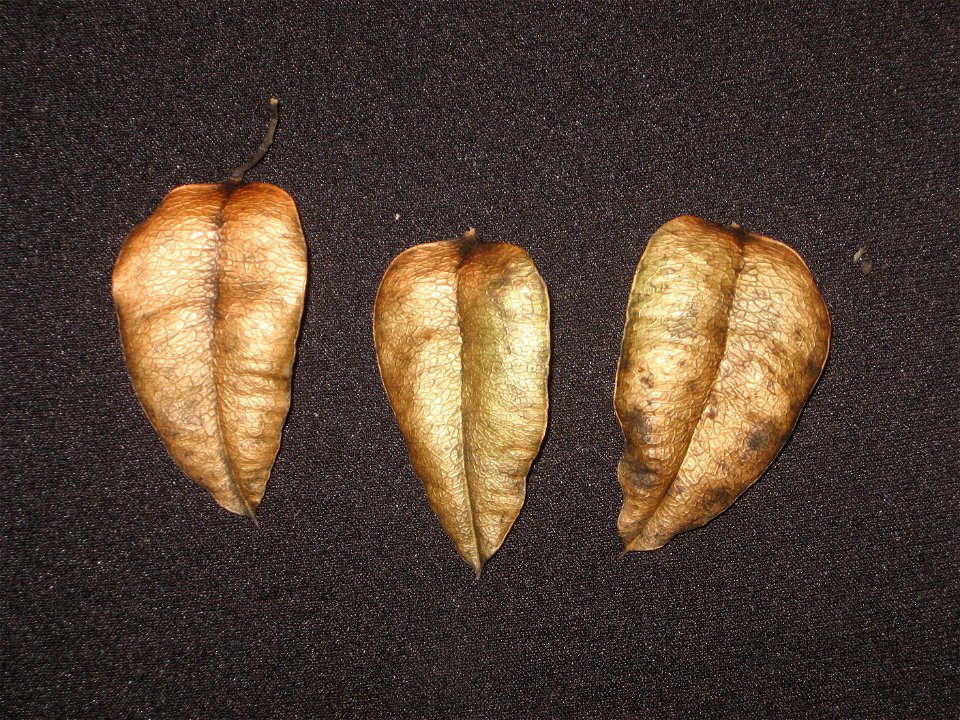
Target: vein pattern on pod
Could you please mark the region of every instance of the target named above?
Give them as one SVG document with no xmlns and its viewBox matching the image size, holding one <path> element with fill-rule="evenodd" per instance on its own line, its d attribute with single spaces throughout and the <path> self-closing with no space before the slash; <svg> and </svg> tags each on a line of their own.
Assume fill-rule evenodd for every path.
<svg viewBox="0 0 960 720">
<path fill-rule="evenodd" d="M 618 524 L 627 551 L 656 549 L 681 532 L 703 525 L 730 506 L 769 466 L 789 436 L 827 360 L 831 326 L 828 310 L 805 263 L 795 251 L 775 240 L 685 215 L 666 223 L 651 238 L 639 264 L 630 295 L 615 389 L 615 409 L 627 442 L 617 473 L 625 497 Z"/>
<path fill-rule="evenodd" d="M 265 153 L 276 125 L 276 101 L 272 101 L 273 116 L 268 134 L 254 158 L 223 183 L 180 186 L 169 193 L 154 214 L 130 233 L 121 249 L 113 273 L 113 290 L 124 353 L 133 386 L 146 414 L 180 468 L 228 510 L 254 519 L 276 456 L 290 401 L 290 384 L 307 278 L 307 251 L 296 207 L 289 195 L 275 185 L 241 182 L 243 173 Z"/>
<path fill-rule="evenodd" d="M 549 303 L 545 286 L 527 252 L 512 244 L 479 242 L 472 229 L 462 238 L 418 245 L 398 255 L 387 270 L 379 288 L 374 311 L 374 337 L 384 386 L 431 506 L 464 560 L 479 572 L 504 541 L 524 502 L 526 476 L 542 442 L 547 422 L 547 377 L 549 369 Z"/>
</svg>

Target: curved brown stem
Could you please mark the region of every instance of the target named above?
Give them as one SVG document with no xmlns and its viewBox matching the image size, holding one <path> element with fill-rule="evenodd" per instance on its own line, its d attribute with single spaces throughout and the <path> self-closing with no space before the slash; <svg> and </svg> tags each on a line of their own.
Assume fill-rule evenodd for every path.
<svg viewBox="0 0 960 720">
<path fill-rule="evenodd" d="M 269 102 L 271 114 L 267 130 L 262 141 L 252 157 L 244 164 L 233 170 L 225 182 L 238 183 L 242 182 L 246 173 L 261 161 L 268 151 L 273 142 L 279 120 L 278 115 L 278 108 L 279 102 L 277 98 L 271 98 Z"/>
</svg>

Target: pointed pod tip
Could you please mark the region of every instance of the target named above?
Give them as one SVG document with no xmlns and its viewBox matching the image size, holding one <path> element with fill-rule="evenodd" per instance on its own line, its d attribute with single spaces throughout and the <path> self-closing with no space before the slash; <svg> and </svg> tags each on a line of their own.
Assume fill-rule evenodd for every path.
<svg viewBox="0 0 960 720">
<path fill-rule="evenodd" d="M 259 528 L 260 524 L 256 516 L 255 509 L 242 495 L 232 496 L 225 498 L 214 495 L 214 498 L 220 507 L 232 514 L 251 521 L 255 527 Z"/>
<path fill-rule="evenodd" d="M 669 537 L 663 540 L 639 535 L 629 542 L 625 543 L 625 547 L 619 557 L 622 558 L 632 552 L 651 552 L 662 548 L 671 538 Z"/>
<path fill-rule="evenodd" d="M 471 226 L 465 231 L 463 235 L 463 239 L 470 241 L 477 239 L 477 232 L 475 228 Z"/>
</svg>

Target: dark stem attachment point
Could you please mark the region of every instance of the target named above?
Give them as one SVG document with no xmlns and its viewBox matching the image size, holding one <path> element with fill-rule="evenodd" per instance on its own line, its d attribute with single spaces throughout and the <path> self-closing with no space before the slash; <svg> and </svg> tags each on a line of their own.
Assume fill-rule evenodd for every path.
<svg viewBox="0 0 960 720">
<path fill-rule="evenodd" d="M 238 183 L 242 182 L 246 173 L 261 161 L 268 151 L 273 142 L 278 124 L 278 108 L 279 102 L 277 98 L 271 98 L 269 102 L 270 106 L 270 118 L 267 130 L 262 141 L 253 156 L 244 164 L 238 167 L 232 171 L 226 182 L 231 183 Z"/>
</svg>

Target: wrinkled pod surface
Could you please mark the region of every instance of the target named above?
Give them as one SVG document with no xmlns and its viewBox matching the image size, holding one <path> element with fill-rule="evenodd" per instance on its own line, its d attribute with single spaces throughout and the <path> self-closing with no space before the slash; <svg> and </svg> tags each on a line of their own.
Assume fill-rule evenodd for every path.
<svg viewBox="0 0 960 720">
<path fill-rule="evenodd" d="M 462 557 L 479 575 L 486 561 L 499 549 L 523 506 L 527 473 L 539 450 L 547 426 L 547 379 L 549 367 L 549 303 L 546 287 L 527 252 L 509 243 L 480 242 L 471 229 L 461 238 L 417 245 L 396 256 L 384 275 L 374 305 L 374 336 L 380 372 L 386 392 L 431 506 Z"/>
<path fill-rule="evenodd" d="M 276 456 L 290 402 L 291 375 L 307 280 L 307 251 L 295 203 L 281 188 L 265 183 L 244 183 L 235 177 L 220 184 L 185 185 L 174 189 L 164 199 L 157 210 L 125 239 L 113 272 L 113 291 L 125 359 L 135 391 L 148 418 L 183 473 L 207 490 L 222 507 L 254 519 Z M 234 174 L 241 176 L 265 152 L 276 124 L 275 103 L 274 118 L 260 155 Z"/>
<path fill-rule="evenodd" d="M 637 268 L 629 298 L 615 390 L 615 409 L 625 437 L 625 449 L 617 470 L 624 498 L 617 526 L 628 551 L 657 549 L 681 532 L 701 526 L 729 507 L 765 470 L 784 445 L 827 360 L 831 326 L 828 310 L 805 263 L 796 252 L 776 240 L 684 215 L 664 224 L 651 238 Z"/>
</svg>

